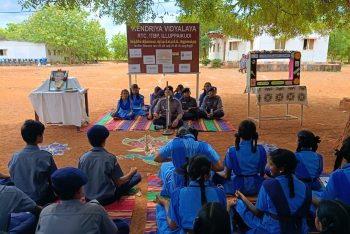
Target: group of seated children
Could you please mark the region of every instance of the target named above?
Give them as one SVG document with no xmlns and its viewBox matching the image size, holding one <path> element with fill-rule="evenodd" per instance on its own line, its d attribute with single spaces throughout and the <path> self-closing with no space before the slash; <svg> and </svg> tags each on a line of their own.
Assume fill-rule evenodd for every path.
<svg viewBox="0 0 350 234">
<path fill-rule="evenodd" d="M 87 138 L 93 148 L 81 156 L 78 163 L 77 168 L 67 168 L 57 169 L 54 159 L 50 153 L 39 148 L 38 144 L 42 143 L 45 128 L 42 123 L 32 120 L 26 120 L 21 129 L 22 138 L 27 144 L 24 149 L 15 153 L 8 163 L 10 178 L 0 178 L 0 232 L 21 233 L 41 233 L 46 234 L 65 233 L 69 234 L 78 233 L 129 233 L 129 226 L 121 220 L 111 220 L 101 205 L 108 205 L 128 193 L 130 189 L 141 181 L 141 177 L 136 168 L 131 168 L 127 174 L 123 172 L 117 160 L 116 156 L 108 152 L 105 147 L 109 132 L 104 126 L 96 125 L 90 128 L 87 133 Z"/>
<path fill-rule="evenodd" d="M 120 98 L 117 104 L 117 108 L 110 114 L 116 119 L 132 120 L 137 116 L 142 116 L 146 115 L 149 120 L 153 119 L 154 124 L 157 125 L 165 126 L 166 120 L 167 99 L 169 96 L 171 124 L 173 128 L 182 126 L 182 120 L 195 120 L 199 118 L 212 119 L 218 119 L 223 117 L 224 115 L 223 107 L 221 98 L 217 94 L 217 88 L 213 86 L 208 81 L 204 86 L 204 90 L 199 99 L 199 106 L 197 103 L 196 99 L 191 96 L 191 92 L 189 88 L 186 88 L 180 83 L 174 91 L 172 86 L 168 86 L 162 89 L 158 86 L 154 88 L 154 92 L 150 96 L 150 105 L 146 106 L 144 103 L 144 96 L 139 93 L 140 89 L 136 83 L 131 86 L 130 92 L 126 89 L 122 90 Z"/>
<path fill-rule="evenodd" d="M 323 157 L 316 152 L 320 138 L 309 131 L 303 130 L 298 133 L 298 145 L 295 153 L 285 149 L 277 149 L 267 154 L 265 148 L 257 143 L 258 137 L 255 124 L 249 120 L 243 120 L 240 125 L 235 140 L 235 145 L 229 148 L 222 163 L 216 151 L 206 142 L 197 140 L 198 132 L 192 128 L 184 127 L 180 128 L 177 137 L 163 146 L 155 156 L 155 161 L 162 163 L 158 176 L 163 182 L 162 192 L 157 198 L 156 217 L 159 233 L 195 233 L 198 228 L 198 213 L 207 206 L 226 207 L 229 223 L 223 224 L 224 216 L 221 222 L 221 233 L 229 233 L 240 231 L 244 233 L 305 233 L 316 228 L 323 233 L 350 233 L 350 137 L 344 140 L 342 148 L 337 152 L 335 170 L 330 176 L 329 181 L 326 187 L 321 186 L 320 177 L 323 170 Z M 200 233 L 212 233 L 219 228 L 215 225 Z M 257 196 L 255 205 L 247 197 Z M 347 162 L 341 169 L 341 162 L 344 157 Z M 315 219 L 314 226 L 309 222 L 311 217 Z M 163 198 L 169 196 L 170 200 Z M 338 216 L 334 214 L 340 212 Z"/>
<path fill-rule="evenodd" d="M 156 199 L 156 220 L 159 233 L 186 233 L 205 234 L 242 232 L 251 233 L 307 233 L 314 227 L 323 233 L 350 233 L 350 137 L 345 139 L 341 148 L 336 154 L 336 163 L 325 188 L 318 181 L 323 168 L 322 156 L 316 152 L 321 139 L 309 131 L 303 130 L 298 133 L 298 145 L 295 153 L 285 149 L 277 149 L 267 154 L 265 148 L 257 143 L 258 137 L 255 124 L 249 120 L 245 120 L 240 123 L 234 145 L 229 148 L 223 161 L 213 147 L 207 142 L 198 140 L 198 131 L 190 127 L 181 127 L 174 138 L 156 152 L 154 160 L 162 164 L 158 175 L 163 183 L 161 193 Z M 108 205 L 128 192 L 130 188 L 140 182 L 141 176 L 134 167 L 124 175 L 115 156 L 105 150 L 105 146 L 109 133 L 105 127 L 97 125 L 90 128 L 87 133 L 87 138 L 93 148 L 81 156 L 77 168 L 66 168 L 58 169 L 50 153 L 40 150 L 38 144 L 43 141 L 44 125 L 37 121 L 27 120 L 22 127 L 21 134 L 27 145 L 24 149 L 14 154 L 9 163 L 10 179 L 1 174 L 0 182 L 13 184 L 16 186 L 0 185 L 0 231 L 14 233 L 95 233 L 129 233 L 128 225 L 120 220 L 111 220 L 101 205 Z M 255 205 L 247 196 L 257 196 Z M 343 158 L 347 163 L 341 167 Z M 314 217 L 314 226 L 309 222 Z M 169 200 L 163 197 L 168 196 Z"/>
</svg>

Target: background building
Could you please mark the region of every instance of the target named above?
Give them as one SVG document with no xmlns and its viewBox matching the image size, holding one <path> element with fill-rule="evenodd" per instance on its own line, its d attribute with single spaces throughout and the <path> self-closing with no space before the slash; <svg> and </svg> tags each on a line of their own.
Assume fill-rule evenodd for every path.
<svg viewBox="0 0 350 234">
<path fill-rule="evenodd" d="M 278 49 L 291 50 L 297 50 L 301 52 L 302 56 L 302 62 L 327 62 L 327 57 L 329 37 L 328 35 L 311 34 L 311 35 L 292 38 L 286 41 L 266 35 L 258 36 L 252 41 L 247 41 L 225 36 L 219 33 L 209 33 L 209 37 L 211 38 L 211 46 L 209 50 L 209 59 L 220 59 L 224 62 L 239 61 L 243 53 L 246 54 L 251 50 L 274 50 Z"/>
</svg>

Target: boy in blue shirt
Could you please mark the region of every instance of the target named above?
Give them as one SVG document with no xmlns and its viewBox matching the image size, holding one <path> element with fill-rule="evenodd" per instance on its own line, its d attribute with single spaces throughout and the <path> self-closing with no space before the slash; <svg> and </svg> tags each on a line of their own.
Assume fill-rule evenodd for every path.
<svg viewBox="0 0 350 234">
<path fill-rule="evenodd" d="M 88 200 L 96 199 L 103 205 L 109 204 L 120 198 L 123 195 L 127 194 L 130 189 L 141 181 L 141 176 L 136 167 L 132 167 L 128 173 L 124 174 L 115 156 L 105 150 L 106 139 L 108 138 L 109 132 L 106 127 L 100 125 L 96 125 L 88 130 L 87 134 L 89 142 L 93 147 L 91 150 L 80 157 L 78 166 L 88 177 L 88 181 L 85 187 L 85 193 Z"/>
<path fill-rule="evenodd" d="M 45 128 L 41 122 L 32 120 L 26 120 L 22 126 L 21 131 L 22 138 L 27 144 L 24 149 L 15 153 L 10 160 L 8 165 L 11 179 L 13 183 L 39 205 L 44 205 L 52 202 L 56 200 L 56 198 L 52 190 L 50 179 L 52 173 L 58 169 L 54 161 L 51 153 L 39 149 L 38 144 L 43 143 L 43 136 Z"/>
</svg>

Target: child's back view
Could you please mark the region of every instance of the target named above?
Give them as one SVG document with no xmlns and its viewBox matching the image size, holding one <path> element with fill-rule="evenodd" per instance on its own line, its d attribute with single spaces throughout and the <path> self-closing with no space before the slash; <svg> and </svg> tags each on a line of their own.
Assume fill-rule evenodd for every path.
<svg viewBox="0 0 350 234">
<path fill-rule="evenodd" d="M 104 145 L 105 147 L 106 140 L 109 135 L 109 131 L 104 126 L 96 125 L 88 130 L 87 135 L 90 143 L 93 147 L 91 150 L 80 157 L 78 166 L 88 177 L 88 181 L 84 188 L 86 197 L 89 200 L 97 199 L 101 205 L 105 205 L 111 203 L 125 194 L 135 185 L 141 181 L 141 177 L 136 168 L 131 168 L 130 172 L 124 175 L 124 174 L 115 156 L 105 150 Z"/>
<path fill-rule="evenodd" d="M 316 136 L 311 132 L 306 130 L 303 130 L 298 133 L 298 146 L 295 154 L 297 159 L 299 160 L 295 173 L 296 176 L 305 183 L 309 185 L 312 190 L 317 190 L 321 189 L 321 185 L 319 181 L 319 177 L 323 170 L 323 159 L 321 155 L 316 152 L 318 147 L 318 143 L 320 143 L 320 137 Z"/>
<path fill-rule="evenodd" d="M 17 187 L 25 193 L 39 205 L 44 205 L 53 201 L 56 199 L 53 193 L 50 181 L 50 177 L 53 172 L 57 170 L 57 168 L 52 156 L 49 152 L 45 151 L 39 149 L 38 144 L 43 142 L 43 136 L 45 128 L 43 124 L 40 122 L 32 120 L 26 120 L 22 126 L 21 131 L 22 138 L 27 144 L 24 149 L 15 153 L 10 160 L 8 165 L 11 178 L 15 185 Z"/>
</svg>

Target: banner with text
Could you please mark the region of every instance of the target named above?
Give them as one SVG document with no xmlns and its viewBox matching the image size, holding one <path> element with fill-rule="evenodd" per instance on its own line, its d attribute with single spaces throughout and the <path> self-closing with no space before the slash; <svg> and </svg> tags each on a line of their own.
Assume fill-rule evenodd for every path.
<svg viewBox="0 0 350 234">
<path fill-rule="evenodd" d="M 162 73 L 195 73 L 199 72 L 199 24 L 195 23 L 142 23 L 134 29 L 127 25 L 128 58 L 129 73 L 147 73 L 151 74 Z"/>
</svg>

